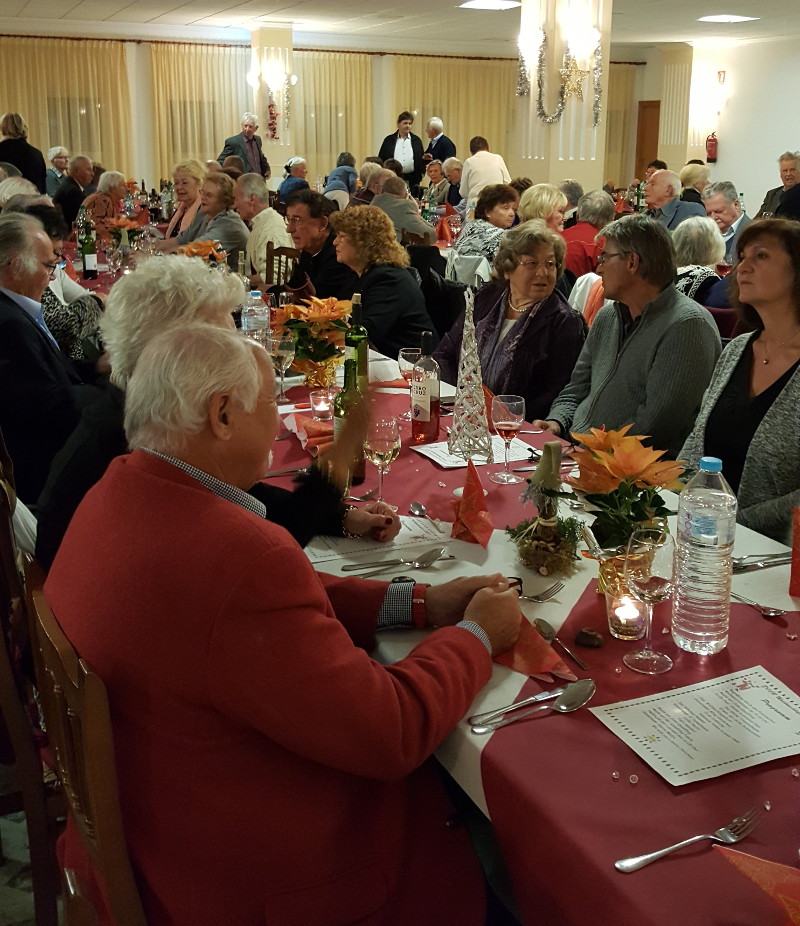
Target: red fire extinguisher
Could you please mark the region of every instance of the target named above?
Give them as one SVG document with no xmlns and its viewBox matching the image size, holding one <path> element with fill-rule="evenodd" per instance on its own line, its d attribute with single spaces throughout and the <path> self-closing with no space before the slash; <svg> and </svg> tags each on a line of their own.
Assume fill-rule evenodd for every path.
<svg viewBox="0 0 800 926">
<path fill-rule="evenodd" d="M 712 132 L 707 138 L 705 143 L 706 151 L 706 159 L 707 163 L 716 163 L 718 150 L 718 141 L 715 132 Z"/>
</svg>

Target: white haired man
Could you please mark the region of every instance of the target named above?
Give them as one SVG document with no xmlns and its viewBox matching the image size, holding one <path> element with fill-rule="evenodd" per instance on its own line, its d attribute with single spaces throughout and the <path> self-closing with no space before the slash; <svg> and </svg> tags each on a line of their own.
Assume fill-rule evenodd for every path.
<svg viewBox="0 0 800 926">
<path fill-rule="evenodd" d="M 242 117 L 240 133 L 226 139 L 222 150 L 217 160 L 221 166 L 227 157 L 233 155 L 241 158 L 246 170 L 256 173 L 267 179 L 271 176 L 270 166 L 262 149 L 262 140 L 256 133 L 258 129 L 258 118 L 254 113 L 246 112 Z"/>
<path fill-rule="evenodd" d="M 66 224 L 70 230 L 77 217 L 81 205 L 89 194 L 87 188 L 92 181 L 93 175 L 93 169 L 91 159 L 84 155 L 76 155 L 69 159 L 68 170 L 68 176 L 63 179 L 56 193 L 53 197 L 53 204 L 60 207 Z"/>
<path fill-rule="evenodd" d="M 429 139 L 429 143 L 423 154 L 423 161 L 428 162 L 435 159 L 443 162 L 448 158 L 456 156 L 456 147 L 452 140 L 443 133 L 443 123 L 440 117 L 432 116 L 426 124 L 426 134 Z"/>
<path fill-rule="evenodd" d="M 67 166 L 69 157 L 68 150 L 62 146 L 54 146 L 47 151 L 47 159 L 50 165 L 46 171 L 46 194 L 52 198 L 54 196 L 67 172 Z"/>
<path fill-rule="evenodd" d="M 264 178 L 255 173 L 245 173 L 236 182 L 234 192 L 234 209 L 250 228 L 246 251 L 248 273 L 251 274 L 251 286 L 262 287 L 266 269 L 266 253 L 267 243 L 271 242 L 276 247 L 293 247 L 292 240 L 287 230 L 284 218 L 275 210 L 269 206 L 269 192 Z"/>
<path fill-rule="evenodd" d="M 798 171 L 798 162 L 800 158 L 800 152 L 785 151 L 778 160 L 781 182 L 781 186 L 770 190 L 765 194 L 764 201 L 756 214 L 756 218 L 772 217 L 776 212 L 782 197 L 785 192 L 795 186 L 800 178 Z"/>
<path fill-rule="evenodd" d="M 464 202 L 460 190 L 460 186 L 463 170 L 463 163 L 454 156 L 445 160 L 442 166 L 442 170 L 449 184 L 446 200 L 454 209 Z"/>
<path fill-rule="evenodd" d="M 615 213 L 615 204 L 609 194 L 602 190 L 595 190 L 583 195 L 578 199 L 576 212 L 577 223 L 561 233 L 567 245 L 564 267 L 579 277 L 587 273 L 596 273 L 597 259 L 602 245 L 596 241 L 597 236 L 602 228 L 613 221 Z"/>
<path fill-rule="evenodd" d="M 144 350 L 128 385 L 124 427 L 133 452 L 115 460 L 73 517 L 44 590 L 68 639 L 105 682 L 111 709 L 122 821 L 148 922 L 217 926 L 220 922 L 298 924 L 339 922 L 484 924 L 483 883 L 464 828 L 446 826 L 453 808 L 427 759 L 463 716 L 492 673 L 491 655 L 512 646 L 521 622 L 517 594 L 500 575 L 461 579 L 437 587 L 320 576 L 289 533 L 269 521 L 246 489 L 265 472 L 279 424 L 272 364 L 260 345 L 218 328 L 201 325 L 159 333 Z M 378 628 L 390 626 L 438 626 L 402 661 L 386 668 L 369 658 Z M 71 821 L 64 838 L 65 865 L 87 870 L 83 843 Z"/>
<path fill-rule="evenodd" d="M 679 175 L 673 171 L 661 169 L 655 171 L 646 182 L 644 193 L 645 202 L 648 210 L 647 214 L 669 230 L 673 230 L 684 220 L 692 215 L 705 215 L 705 210 L 702 205 L 696 203 L 682 201 L 680 198 L 682 187 Z"/>
<path fill-rule="evenodd" d="M 385 212 L 389 217 L 394 225 L 398 243 L 402 240 L 403 232 L 421 237 L 426 244 L 431 244 L 435 239 L 435 230 L 419 216 L 415 202 L 407 197 L 407 188 L 404 180 L 392 174 L 383 183 L 382 192 L 374 197 L 371 204 Z"/>
<path fill-rule="evenodd" d="M 736 258 L 736 243 L 741 230 L 752 221 L 742 209 L 735 185 L 729 181 L 718 181 L 705 187 L 702 194 L 703 204 L 709 217 L 717 224 L 725 243 L 725 261 L 730 264 L 734 263 Z"/>
</svg>

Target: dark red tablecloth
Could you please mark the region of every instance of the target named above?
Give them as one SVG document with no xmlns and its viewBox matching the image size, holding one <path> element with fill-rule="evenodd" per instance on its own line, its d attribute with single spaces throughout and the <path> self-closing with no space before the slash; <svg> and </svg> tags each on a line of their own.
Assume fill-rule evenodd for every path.
<svg viewBox="0 0 800 926">
<path fill-rule="evenodd" d="M 401 514 L 406 514 L 409 502 L 416 500 L 425 504 L 432 517 L 453 521 L 452 490 L 464 486 L 467 468 L 443 469 L 410 448 L 411 422 L 401 422 L 401 439 L 403 444 L 400 455 L 384 479 L 384 496 L 387 502 L 397 506 Z M 535 508 L 531 503 L 521 504 L 519 500 L 526 484 L 499 485 L 489 481 L 489 475 L 502 469 L 502 460 L 496 463 L 477 467 L 484 489 L 488 490 L 487 505 L 494 520 L 494 528 L 503 529 L 535 514 Z M 273 470 L 307 465 L 311 458 L 300 446 L 299 442 L 294 436 L 273 445 Z M 409 395 L 381 394 L 380 399 L 381 411 L 399 415 L 409 408 Z M 362 494 L 377 485 L 377 470 L 367 462 L 366 479 L 362 487 L 354 487 L 354 494 Z M 537 447 L 542 447 L 549 435 L 533 434 L 519 437 L 525 442 Z M 295 387 L 286 394 L 295 401 L 304 401 L 308 392 L 301 387 Z M 291 476 L 272 478 L 269 483 L 291 488 Z M 445 428 L 452 424 L 452 415 L 442 417 L 440 439 L 445 440 L 447 436 Z M 512 469 L 525 463 L 511 463 Z"/>
<path fill-rule="evenodd" d="M 790 773 L 800 762 L 798 757 L 779 760 L 705 781 L 677 787 L 670 785 L 585 708 L 569 716 L 546 715 L 493 733 L 482 754 L 482 778 L 489 811 L 526 923 L 549 926 L 782 926 L 787 918 L 763 892 L 703 842 L 631 874 L 616 872 L 614 860 L 651 851 L 698 833 L 713 831 L 754 805 L 772 804 L 758 829 L 736 848 L 787 865 L 797 865 L 800 846 L 800 781 Z M 669 605 L 663 605 L 655 620 L 654 644 L 676 661 L 673 671 L 651 678 L 624 668 L 621 657 L 630 645 L 614 639 L 607 633 L 605 605 L 593 580 L 572 611 L 560 634 L 569 642 L 584 625 L 602 630 L 608 641 L 603 649 L 581 651 L 598 686 L 594 706 L 630 699 L 690 684 L 759 664 L 800 693 L 800 640 L 787 640 L 787 632 L 800 633 L 800 614 L 792 613 L 778 623 L 766 621 L 746 605 L 732 605 L 730 645 L 715 657 L 699 657 L 680 651 L 661 629 L 668 623 Z M 519 697 L 535 693 L 541 686 L 528 682 Z"/>
</svg>

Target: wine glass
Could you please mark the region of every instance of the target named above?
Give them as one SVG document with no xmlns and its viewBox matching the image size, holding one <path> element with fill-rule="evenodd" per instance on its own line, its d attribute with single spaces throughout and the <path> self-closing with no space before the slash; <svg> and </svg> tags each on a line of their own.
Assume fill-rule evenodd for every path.
<svg viewBox="0 0 800 926">
<path fill-rule="evenodd" d="M 106 260 L 109 271 L 115 279 L 122 265 L 122 254 L 118 248 L 112 244 L 110 248 L 106 250 Z"/>
<path fill-rule="evenodd" d="M 397 418 L 383 418 L 371 421 L 363 447 L 366 458 L 378 468 L 379 482 L 377 498 L 378 502 L 383 500 L 383 476 L 389 469 L 391 464 L 398 456 L 401 445 L 399 426 Z"/>
<path fill-rule="evenodd" d="M 414 366 L 420 358 L 422 349 L 418 348 L 402 348 L 399 353 L 398 358 L 398 363 L 402 377 L 410 385 Z M 411 421 L 410 404 L 409 405 L 409 410 L 397 417 L 400 420 L 407 421 Z"/>
<path fill-rule="evenodd" d="M 644 643 L 641 649 L 624 654 L 623 661 L 630 669 L 646 674 L 659 674 L 669 671 L 673 665 L 672 660 L 665 654 L 652 650 L 652 618 L 653 604 L 668 599 L 672 594 L 673 580 L 674 540 L 663 527 L 646 527 L 635 530 L 630 538 L 626 549 L 624 571 L 626 584 L 639 600 L 646 604 Z"/>
<path fill-rule="evenodd" d="M 525 401 L 523 397 L 515 395 L 501 395 L 493 397 L 491 410 L 492 422 L 497 433 L 505 442 L 505 465 L 502 471 L 490 475 L 490 481 L 501 484 L 512 484 L 524 482 L 523 478 L 509 471 L 509 451 L 510 443 L 523 425 L 525 414 Z"/>
<path fill-rule="evenodd" d="M 293 361 L 295 354 L 295 341 L 293 333 L 288 328 L 275 333 L 265 339 L 265 346 L 271 356 L 275 369 L 280 373 L 280 392 L 276 399 L 278 405 L 290 404 L 291 400 L 285 395 L 284 386 L 285 371 Z M 267 327 L 266 332 L 270 332 Z"/>
</svg>

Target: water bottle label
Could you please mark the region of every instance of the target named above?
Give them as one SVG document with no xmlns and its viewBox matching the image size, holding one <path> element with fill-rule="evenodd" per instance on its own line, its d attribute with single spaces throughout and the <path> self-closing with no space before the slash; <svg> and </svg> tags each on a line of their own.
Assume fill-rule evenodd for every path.
<svg viewBox="0 0 800 926">
<path fill-rule="evenodd" d="M 430 413 L 432 386 L 435 381 L 430 379 L 419 380 L 411 383 L 412 416 L 415 420 L 425 422 L 430 421 Z"/>
<path fill-rule="evenodd" d="M 696 514 L 687 513 L 683 533 L 687 537 L 696 543 L 707 546 L 726 546 L 734 541 L 734 523 L 727 518 L 719 520 L 704 514 L 694 513 Z"/>
</svg>

